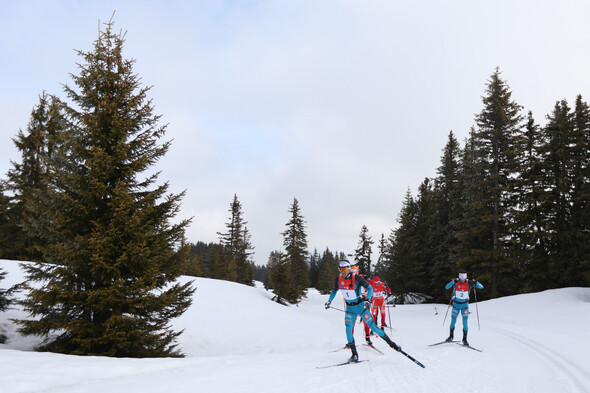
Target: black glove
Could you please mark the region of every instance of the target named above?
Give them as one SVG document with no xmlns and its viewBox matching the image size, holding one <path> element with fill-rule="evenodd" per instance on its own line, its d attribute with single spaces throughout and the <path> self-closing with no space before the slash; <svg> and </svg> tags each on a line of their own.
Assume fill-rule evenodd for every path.
<svg viewBox="0 0 590 393">
<path fill-rule="evenodd" d="M 477 280 L 473 279 L 472 279 L 470 280 L 470 284 L 474 286 L 475 284 L 476 286 Z"/>
<path fill-rule="evenodd" d="M 331 302 L 329 301 L 325 303 L 325 309 L 326 309 L 330 308 L 331 304 Z"/>
<path fill-rule="evenodd" d="M 364 303 L 364 309 L 366 310 L 370 309 L 371 305 L 371 303 L 367 300 L 365 300 Z"/>
<path fill-rule="evenodd" d="M 459 282 L 458 281 L 458 278 L 456 278 L 452 281 L 455 283 Z"/>
</svg>

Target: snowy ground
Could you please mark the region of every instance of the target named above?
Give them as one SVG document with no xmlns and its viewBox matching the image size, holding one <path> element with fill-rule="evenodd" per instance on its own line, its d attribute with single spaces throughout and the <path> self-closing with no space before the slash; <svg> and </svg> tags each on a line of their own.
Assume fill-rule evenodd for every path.
<svg viewBox="0 0 590 393">
<path fill-rule="evenodd" d="M 35 339 L 19 337 L 9 318 L 25 316 L 17 309 L 0 314 L 0 329 L 10 340 L 0 347 L 0 392 L 5 393 L 30 392 L 80 393 L 87 392 L 113 393 L 146 392 L 281 392 L 455 392 L 459 390 L 474 392 L 534 392 L 539 393 L 590 392 L 590 288 L 567 288 L 480 302 L 478 306 L 481 328 L 477 327 L 476 308 L 471 306 L 469 342 L 475 347 L 483 349 L 481 353 L 453 344 L 444 344 L 432 348 L 427 345 L 442 340 L 448 335 L 448 321 L 442 326 L 446 305 L 409 305 L 393 307 L 390 315 L 394 330 L 388 333 L 405 351 L 427 366 L 424 370 L 390 348 L 377 337 L 374 342 L 386 355 L 380 354 L 365 346 L 359 345 L 359 357 L 370 361 L 357 364 L 323 369 L 315 367 L 345 361 L 350 355 L 347 350 L 332 352 L 346 344 L 342 312 L 322 307 L 328 297 L 313 291 L 299 306 L 284 307 L 270 301 L 271 294 L 260 288 L 253 288 L 229 282 L 209 279 L 195 279 L 196 292 L 193 306 L 172 325 L 185 331 L 178 342 L 186 357 L 181 359 L 116 359 L 100 357 L 84 357 L 32 352 Z M 0 284 L 3 289 L 23 278 L 17 262 L 0 260 L 0 266 L 9 274 Z M 362 329 L 357 324 L 356 335 L 357 344 L 364 342 Z M 336 306 L 342 301 L 339 294 L 332 305 Z"/>
</svg>

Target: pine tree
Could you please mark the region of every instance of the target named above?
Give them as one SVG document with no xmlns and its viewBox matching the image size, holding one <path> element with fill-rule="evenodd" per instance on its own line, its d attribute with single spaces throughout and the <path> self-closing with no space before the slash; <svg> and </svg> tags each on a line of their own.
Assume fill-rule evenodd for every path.
<svg viewBox="0 0 590 393">
<path fill-rule="evenodd" d="M 368 276 L 371 276 L 371 260 L 372 246 L 374 242 L 369 234 L 368 236 L 368 229 L 364 224 L 360 230 L 358 246 L 355 250 L 354 260 L 359 268 L 359 272 Z"/>
<path fill-rule="evenodd" d="M 519 262 L 520 269 L 523 273 L 523 292 L 537 291 L 547 288 L 549 278 L 547 274 L 549 260 L 546 235 L 546 219 L 543 214 L 540 196 L 543 189 L 543 180 L 541 168 L 541 160 L 539 149 L 544 143 L 540 132 L 540 128 L 536 123 L 531 112 L 529 111 L 524 129 L 517 137 L 517 156 L 518 168 L 514 192 L 514 202 L 511 207 L 514 221 L 510 223 L 510 230 L 518 241 L 512 243 L 512 257 Z"/>
<path fill-rule="evenodd" d="M 327 247 L 322 255 L 319 264 L 319 275 L 317 284 L 316 288 L 321 294 L 326 294 L 330 293 L 333 288 L 335 279 L 338 272 L 338 262 L 341 258 L 337 260 L 332 252 Z"/>
<path fill-rule="evenodd" d="M 576 136 L 574 132 L 574 117 L 566 99 L 556 103 L 552 114 L 547 117 L 548 123 L 542 130 L 545 143 L 540 149 L 542 160 L 542 168 L 543 178 L 540 199 L 542 206 L 542 213 L 546 220 L 545 240 L 547 244 L 549 257 L 547 274 L 551 279 L 549 285 L 556 287 L 567 286 L 581 274 L 576 256 L 577 243 L 576 232 L 573 223 L 574 218 L 572 214 L 573 210 L 572 192 L 574 188 L 574 172 L 577 164 L 575 154 Z"/>
<path fill-rule="evenodd" d="M 582 100 L 582 95 L 577 95 L 573 116 L 573 121 L 572 170 L 571 210 L 573 234 L 576 243 L 572 257 L 572 264 L 568 279 L 568 286 L 590 286 L 590 152 L 590 110 L 588 104 Z"/>
<path fill-rule="evenodd" d="M 32 111 L 26 134 L 20 130 L 13 142 L 21 154 L 21 163 L 12 162 L 13 167 L 8 173 L 8 187 L 14 194 L 11 215 L 15 220 L 17 233 L 14 234 L 14 241 L 12 245 L 12 255 L 17 259 L 32 261 L 41 261 L 42 257 L 40 250 L 45 243 L 43 239 L 34 236 L 32 230 L 27 230 L 27 226 L 33 221 L 33 216 L 38 213 L 34 211 L 34 202 L 43 197 L 46 192 L 47 185 L 45 161 L 51 156 L 58 135 L 65 126 L 63 117 L 58 99 L 43 92 L 39 99 L 39 103 Z"/>
<path fill-rule="evenodd" d="M 321 257 L 320 256 L 316 248 L 310 258 L 309 268 L 309 272 L 310 286 L 312 287 L 316 287 L 319 276 L 319 265 Z"/>
<path fill-rule="evenodd" d="M 305 296 L 306 290 L 310 285 L 308 272 L 307 257 L 308 253 L 307 248 L 307 235 L 305 231 L 305 222 L 300 213 L 298 201 L 295 197 L 289 211 L 291 216 L 287 224 L 287 230 L 282 233 L 284 239 L 283 244 L 285 248 L 285 254 L 291 270 L 293 283 L 295 290 L 295 299 L 298 301 Z"/>
<path fill-rule="evenodd" d="M 27 267 L 28 295 L 21 303 L 34 319 L 19 320 L 21 334 L 44 336 L 44 341 L 39 349 L 74 354 L 132 357 L 181 356 L 174 343 L 180 332 L 170 330 L 169 321 L 181 315 L 191 303 L 193 290 L 190 283 L 182 284 L 175 282 L 186 263 L 188 248 L 184 246 L 184 231 L 189 222 L 185 219 L 176 225 L 169 222 L 177 214 L 183 194 L 168 194 L 168 183 L 156 186 L 157 173 L 140 180 L 141 175 L 158 161 L 168 150 L 170 142 L 159 144 L 158 140 L 164 136 L 166 126 L 157 126 L 160 116 L 154 115 L 151 100 L 147 100 L 148 88 L 141 88 L 139 77 L 131 72 L 134 61 L 123 59 L 124 34 L 114 34 L 112 19 L 100 33 L 91 52 L 77 51 L 84 61 L 79 67 L 80 75 L 71 75 L 77 89 L 65 85 L 65 91 L 71 104 L 64 104 L 67 127 L 59 133 L 55 149 L 46 159 L 48 190 L 34 205 L 36 213 L 30 227 L 32 233 L 48 242 L 42 253 L 48 264 L 37 264 Z"/>
<path fill-rule="evenodd" d="M 276 296 L 276 301 L 284 305 L 286 301 L 292 303 L 296 303 L 298 300 L 297 291 L 296 291 L 292 277 L 291 265 L 284 254 L 278 251 L 274 251 L 270 254 L 267 266 L 269 277 L 270 285 L 273 289 L 273 291 Z"/>
<path fill-rule="evenodd" d="M 250 235 L 246 226 L 247 222 L 243 219 L 241 204 L 235 194 L 229 210 L 230 214 L 229 222 L 226 225 L 227 231 L 224 233 L 217 233 L 220 237 L 220 242 L 224 249 L 223 254 L 223 263 L 228 267 L 226 270 L 227 275 L 220 278 L 249 285 L 253 285 L 254 270 L 249 260 L 253 248 L 250 241 Z M 231 279 L 234 275 L 236 279 Z"/>
<path fill-rule="evenodd" d="M 520 273 L 516 264 L 511 260 L 509 250 L 512 239 L 508 224 L 515 218 L 509 216 L 513 199 L 514 178 L 517 170 L 517 164 L 515 159 L 516 143 L 515 137 L 519 132 L 522 120 L 520 113 L 521 107 L 511 99 L 511 93 L 505 81 L 500 78 L 500 71 L 496 69 L 487 86 L 486 94 L 483 98 L 484 109 L 476 118 L 477 129 L 473 130 L 470 136 L 472 147 L 470 183 L 466 183 L 465 191 L 469 193 L 469 206 L 463 206 L 470 209 L 469 216 L 463 223 L 462 237 L 464 254 L 458 268 L 470 271 L 472 277 L 489 280 L 489 293 L 493 296 L 517 293 Z M 481 241 L 470 246 L 466 243 L 472 235 Z"/>
<path fill-rule="evenodd" d="M 387 265 L 386 261 L 387 247 L 387 241 L 383 233 L 382 233 L 378 244 L 379 256 L 376 264 L 374 269 L 374 276 L 381 276 L 385 277 L 386 265 Z"/>
<path fill-rule="evenodd" d="M 436 219 L 436 192 L 433 188 L 433 182 L 426 177 L 418 189 L 418 195 L 416 199 L 415 240 L 415 249 L 416 258 L 413 268 L 413 275 L 412 279 L 413 285 L 412 291 L 428 298 L 432 297 L 431 284 L 433 281 L 433 274 L 436 257 L 437 248 L 440 244 L 440 239 L 434 235 L 439 227 L 439 224 Z"/>
<path fill-rule="evenodd" d="M 451 257 L 451 252 L 456 248 L 456 241 L 455 234 L 458 230 L 457 225 L 458 220 L 461 215 L 461 201 L 462 185 L 460 179 L 461 155 L 461 147 L 451 130 L 441 158 L 441 164 L 437 170 L 437 176 L 434 181 L 433 204 L 434 202 L 433 227 L 429 235 L 432 239 L 433 245 L 433 256 L 431 272 L 431 294 L 438 301 L 446 301 L 448 294 L 441 283 L 446 282 L 457 274 L 457 269 Z"/>
<path fill-rule="evenodd" d="M 420 265 L 418 253 L 417 231 L 416 222 L 418 211 L 416 203 L 409 190 L 407 192 L 397 221 L 399 224 L 398 228 L 392 231 L 388 239 L 388 244 L 386 260 L 387 260 L 387 268 L 384 280 L 392 285 L 392 293 L 398 296 L 401 303 L 405 302 L 407 295 L 414 291 L 418 284 L 416 280 L 416 273 L 415 268 Z"/>
</svg>

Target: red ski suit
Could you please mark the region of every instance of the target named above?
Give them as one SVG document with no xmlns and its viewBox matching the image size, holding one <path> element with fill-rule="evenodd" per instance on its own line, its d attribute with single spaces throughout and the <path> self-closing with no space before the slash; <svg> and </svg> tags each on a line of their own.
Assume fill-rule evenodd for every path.
<svg viewBox="0 0 590 393">
<path fill-rule="evenodd" d="M 386 284 L 380 281 L 370 280 L 369 283 L 373 289 L 371 313 L 376 324 L 379 311 L 381 312 L 381 326 L 385 326 L 385 314 L 384 291 L 391 294 L 391 289 L 385 285 Z"/>
</svg>

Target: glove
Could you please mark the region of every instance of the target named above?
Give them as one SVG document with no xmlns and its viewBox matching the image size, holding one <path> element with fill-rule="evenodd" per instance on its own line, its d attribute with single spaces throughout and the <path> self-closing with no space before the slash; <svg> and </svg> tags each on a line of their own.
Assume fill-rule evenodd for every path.
<svg viewBox="0 0 590 393">
<path fill-rule="evenodd" d="M 371 306 L 371 303 L 367 300 L 365 301 L 364 302 L 364 308 L 365 310 L 369 310 Z"/>
<path fill-rule="evenodd" d="M 472 285 L 476 285 L 477 281 L 478 280 L 472 279 L 470 281 L 471 286 Z"/>
<path fill-rule="evenodd" d="M 331 304 L 331 302 L 329 301 L 325 303 L 325 309 L 326 309 L 330 308 Z"/>
<path fill-rule="evenodd" d="M 452 281 L 455 283 L 459 282 L 458 281 L 458 278 L 456 278 Z"/>
<path fill-rule="evenodd" d="M 366 296 L 367 295 L 362 294 L 364 295 L 360 295 L 362 296 L 360 298 L 362 302 L 363 300 L 363 302 L 368 300 Z"/>
</svg>

